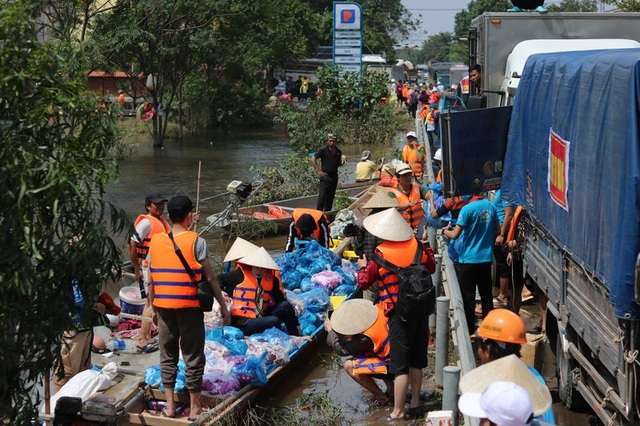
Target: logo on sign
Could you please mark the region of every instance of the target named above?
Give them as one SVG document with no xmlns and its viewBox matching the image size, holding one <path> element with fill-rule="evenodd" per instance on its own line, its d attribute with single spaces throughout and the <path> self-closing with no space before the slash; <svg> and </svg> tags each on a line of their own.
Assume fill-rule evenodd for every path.
<svg viewBox="0 0 640 426">
<path fill-rule="evenodd" d="M 563 139 L 551 129 L 549 139 L 548 190 L 553 201 L 568 212 L 568 200 L 567 196 L 568 188 L 569 162 L 570 142 Z"/>
<path fill-rule="evenodd" d="M 343 24 L 351 24 L 355 23 L 356 13 L 355 9 L 342 9 L 340 13 L 340 23 Z"/>
</svg>

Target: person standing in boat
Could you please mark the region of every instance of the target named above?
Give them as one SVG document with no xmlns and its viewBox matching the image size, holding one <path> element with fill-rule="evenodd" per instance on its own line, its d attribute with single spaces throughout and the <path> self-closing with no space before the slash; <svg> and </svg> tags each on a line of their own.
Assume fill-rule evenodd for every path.
<svg viewBox="0 0 640 426">
<path fill-rule="evenodd" d="M 201 394 L 205 364 L 204 343 L 205 338 L 204 321 L 204 314 L 200 307 L 197 288 L 175 250 L 179 249 L 185 261 L 195 275 L 196 283 L 205 278 L 212 290 L 215 298 L 220 305 L 224 325 L 229 324 L 231 317 L 215 274 L 209 260 L 209 252 L 206 241 L 195 232 L 189 231 L 194 221 L 193 204 L 187 196 L 175 196 L 168 202 L 167 207 L 174 231 L 168 234 L 164 232 L 155 234 L 150 241 L 148 260 L 151 279 L 149 298 L 157 314 L 160 352 L 160 368 L 167 406 L 163 411 L 164 417 L 175 417 L 176 411 L 174 392 L 180 353 L 186 364 L 186 386 L 190 395 L 190 421 L 195 421 L 202 411 Z"/>
<path fill-rule="evenodd" d="M 231 324 L 239 329 L 247 336 L 262 332 L 273 327 L 279 327 L 281 323 L 285 324 L 288 334 L 298 336 L 302 333 L 293 306 L 286 299 L 277 274 L 279 267 L 264 248 L 260 247 L 237 260 L 238 267 L 233 271 L 219 276 L 221 281 L 226 282 L 225 289 L 232 291 L 233 299 L 231 310 L 232 319 Z"/>
<path fill-rule="evenodd" d="M 310 241 L 315 240 L 323 247 L 329 248 L 329 222 L 327 217 L 322 211 L 318 210 L 302 208 L 296 208 L 292 213 L 292 219 L 289 230 L 285 251 L 290 252 L 295 249 L 298 250 L 306 246 Z"/>
<path fill-rule="evenodd" d="M 135 231 L 131 238 L 129 246 L 129 257 L 134 270 L 135 278 L 141 285 L 141 294 L 146 292 L 145 281 L 147 285 L 149 280 L 146 259 L 149 249 L 150 242 L 153 235 L 164 232 L 169 233 L 171 229 L 167 221 L 162 217 L 167 199 L 161 196 L 159 192 L 155 190 L 150 190 L 146 196 L 145 201 L 145 206 L 146 214 L 142 214 L 138 216 L 134 223 Z M 144 353 L 155 352 L 158 348 L 158 344 L 156 339 L 152 337 L 152 322 L 143 321 L 137 339 L 137 353 Z M 148 297 L 146 300 L 143 312 L 143 316 L 148 317 L 152 317 L 154 312 Z"/>
<path fill-rule="evenodd" d="M 394 376 L 388 372 L 390 348 L 389 341 L 388 319 L 380 306 L 363 299 L 352 299 L 342 303 L 325 322 L 324 326 L 327 333 L 327 342 L 340 357 L 351 357 L 344 362 L 343 367 L 352 379 L 373 394 L 374 398 L 380 406 L 390 406 L 393 402 L 393 382 Z M 386 386 L 386 393 L 381 390 L 374 378 L 383 380 Z"/>
<path fill-rule="evenodd" d="M 327 145 L 322 147 L 312 156 L 310 160 L 320 179 L 317 207 L 317 210 L 324 211 L 328 211 L 332 210 L 333 204 L 338 183 L 338 168 L 344 164 L 345 160 L 340 149 L 336 145 L 338 139 L 335 134 L 329 134 L 327 140 Z M 318 165 L 317 159 L 321 159 L 321 165 Z"/>
</svg>

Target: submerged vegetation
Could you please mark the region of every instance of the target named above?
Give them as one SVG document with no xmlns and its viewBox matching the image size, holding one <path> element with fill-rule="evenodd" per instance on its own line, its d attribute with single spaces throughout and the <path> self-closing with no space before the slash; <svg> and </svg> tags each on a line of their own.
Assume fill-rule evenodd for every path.
<svg viewBox="0 0 640 426">
<path fill-rule="evenodd" d="M 314 426 L 345 426 L 355 424 L 346 417 L 341 406 L 330 398 L 327 391 L 321 392 L 312 391 L 298 399 L 295 404 L 286 407 L 276 408 L 254 407 L 232 418 L 224 418 L 224 425 L 235 426 L 262 426 L 266 425 L 295 426 L 303 424 Z M 212 426 L 218 423 L 210 422 L 206 426 Z"/>
</svg>

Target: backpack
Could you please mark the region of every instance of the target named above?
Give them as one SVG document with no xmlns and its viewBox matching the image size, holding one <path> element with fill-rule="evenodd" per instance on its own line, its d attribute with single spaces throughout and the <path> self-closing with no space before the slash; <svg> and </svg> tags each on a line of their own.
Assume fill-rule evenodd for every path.
<svg viewBox="0 0 640 426">
<path fill-rule="evenodd" d="M 421 242 L 419 245 L 411 265 L 404 267 L 399 267 L 384 259 L 375 253 L 372 260 L 379 265 L 398 275 L 399 283 L 399 289 L 397 301 L 394 301 L 395 308 L 394 311 L 404 321 L 410 321 L 424 318 L 434 312 L 436 303 L 436 291 L 431 278 L 431 275 L 425 265 L 421 263 L 421 259 L 423 251 Z"/>
</svg>

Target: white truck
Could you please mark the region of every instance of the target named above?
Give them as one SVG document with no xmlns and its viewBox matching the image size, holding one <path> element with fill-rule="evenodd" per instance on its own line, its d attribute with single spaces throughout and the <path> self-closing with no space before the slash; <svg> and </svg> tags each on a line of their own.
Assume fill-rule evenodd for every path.
<svg viewBox="0 0 640 426">
<path fill-rule="evenodd" d="M 640 420 L 640 255 L 640 130 L 640 13 L 551 13 L 543 15 L 523 13 L 486 13 L 473 20 L 470 35 L 470 63 L 482 65 L 481 100 L 476 105 L 511 108 L 501 186 L 502 197 L 526 208 L 525 272 L 548 297 L 547 332 L 551 348 L 555 353 L 560 398 L 569 408 L 581 400 L 589 404 L 605 424 L 638 424 Z M 444 157 L 467 154 L 455 153 L 456 141 L 452 140 Z"/>
<path fill-rule="evenodd" d="M 512 104 L 517 87 L 526 60 L 531 54 L 595 49 L 635 47 L 640 40 L 640 13 L 551 13 L 543 14 L 517 13 L 485 13 L 472 21 L 468 39 L 469 43 L 470 67 L 478 63 L 482 68 L 482 79 L 480 87 L 489 107 Z"/>
</svg>

